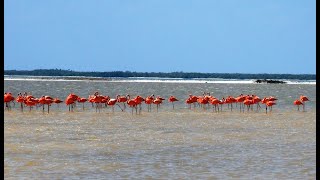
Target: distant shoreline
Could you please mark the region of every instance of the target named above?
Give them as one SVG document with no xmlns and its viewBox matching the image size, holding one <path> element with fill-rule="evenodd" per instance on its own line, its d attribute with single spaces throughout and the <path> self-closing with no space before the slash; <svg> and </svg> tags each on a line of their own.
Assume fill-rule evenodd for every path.
<svg viewBox="0 0 320 180">
<path fill-rule="evenodd" d="M 316 74 L 256 74 L 234 73 L 209 73 L 187 72 L 171 72 L 167 73 L 161 72 L 140 72 L 122 71 L 100 72 L 84 72 L 67 70 L 57 69 L 37 69 L 35 70 L 4 70 L 4 75 L 13 75 L 34 76 L 38 76 L 59 77 L 63 76 L 64 77 L 87 78 L 95 80 L 101 79 L 106 80 L 109 78 L 137 78 L 141 77 L 152 78 L 180 78 L 184 79 L 205 78 L 231 79 L 237 79 L 241 80 L 246 79 L 261 80 L 275 80 L 286 79 L 291 80 L 289 79 L 300 80 L 316 80 Z"/>
<path fill-rule="evenodd" d="M 129 82 L 152 83 L 206 83 L 210 84 L 212 83 L 235 84 L 273 84 L 266 82 L 257 83 L 257 80 L 251 79 L 233 79 L 211 78 L 191 78 L 187 79 L 181 78 L 172 78 L 150 77 L 114 77 L 110 78 L 98 77 L 94 77 L 72 76 L 36 76 L 14 75 L 4 75 L 4 80 L 7 81 L 60 81 L 62 82 L 73 81 L 108 82 Z M 278 81 L 274 84 L 304 84 L 315 85 L 317 80 L 293 80 L 283 79 L 279 81 L 284 83 L 277 83 Z M 270 81 L 275 81 L 274 79 Z M 271 80 L 266 80 L 269 81 Z"/>
</svg>

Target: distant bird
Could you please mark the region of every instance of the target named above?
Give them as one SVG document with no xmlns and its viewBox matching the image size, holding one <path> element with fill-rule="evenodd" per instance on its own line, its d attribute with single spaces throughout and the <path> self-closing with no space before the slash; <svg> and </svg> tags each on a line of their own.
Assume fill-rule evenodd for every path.
<svg viewBox="0 0 320 180">
<path fill-rule="evenodd" d="M 308 96 L 304 96 L 302 95 L 301 94 L 300 99 L 303 104 L 303 111 L 305 111 L 305 103 L 303 102 L 308 101 L 310 100 L 306 97 Z"/>
<path fill-rule="evenodd" d="M 219 105 L 222 101 L 219 100 L 215 98 L 214 98 L 210 101 L 209 101 L 213 106 L 215 112 L 217 112 L 217 108 L 219 113 Z"/>
<path fill-rule="evenodd" d="M 124 106 L 124 110 L 126 107 L 125 103 L 127 102 L 127 97 L 126 96 L 122 96 L 118 95 L 116 96 L 117 98 L 117 102 L 122 102 Z"/>
<path fill-rule="evenodd" d="M 21 108 L 21 111 L 23 111 L 23 105 L 25 98 L 20 94 L 22 93 L 19 93 L 17 98 L 16 99 L 17 102 L 20 103 L 21 107 L 20 105 Z"/>
<path fill-rule="evenodd" d="M 179 100 L 173 96 L 170 96 L 168 100 L 168 101 L 172 103 L 173 108 L 174 110 L 174 102 Z"/>
<path fill-rule="evenodd" d="M 112 112 L 114 112 L 114 106 L 117 102 L 117 99 L 108 99 L 110 100 L 106 103 L 110 106 L 112 106 Z"/>
<path fill-rule="evenodd" d="M 136 109 L 136 113 L 137 115 L 137 104 L 135 100 L 136 99 L 130 99 L 130 95 L 128 93 L 127 97 L 128 101 L 127 99 L 127 104 L 130 105 L 128 106 L 132 108 L 132 116 L 133 114 L 133 108 L 135 108 Z"/>
<path fill-rule="evenodd" d="M 272 110 L 272 106 L 277 104 L 273 101 L 268 101 L 266 104 L 269 108 L 270 113 Z"/>
<path fill-rule="evenodd" d="M 163 100 L 164 99 L 158 96 L 154 101 L 153 99 L 153 104 L 156 104 L 157 108 L 157 111 L 158 113 L 158 109 Z"/>
<path fill-rule="evenodd" d="M 293 103 L 294 105 L 298 106 L 298 112 L 299 110 L 299 106 L 304 104 L 299 100 L 295 100 Z"/>
<path fill-rule="evenodd" d="M 4 96 L 4 102 L 6 105 L 7 110 L 11 110 L 11 107 L 10 102 L 12 101 L 14 104 L 14 99 L 15 99 L 12 95 L 12 93 L 8 92 L 9 93 L 5 93 Z"/>
<path fill-rule="evenodd" d="M 148 112 L 152 111 L 151 110 L 151 104 L 152 104 L 155 97 L 153 93 L 152 95 L 145 98 L 145 103 L 147 104 Z"/>
<path fill-rule="evenodd" d="M 84 109 L 84 103 L 88 101 L 87 100 L 86 98 L 82 98 L 78 97 L 77 100 L 78 102 L 83 104 L 83 111 Z"/>
</svg>

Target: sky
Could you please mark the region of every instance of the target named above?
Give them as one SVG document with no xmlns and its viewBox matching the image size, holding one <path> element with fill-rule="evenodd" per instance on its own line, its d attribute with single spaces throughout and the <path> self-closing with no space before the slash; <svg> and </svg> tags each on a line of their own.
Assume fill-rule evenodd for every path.
<svg viewBox="0 0 320 180">
<path fill-rule="evenodd" d="M 80 71 L 126 71 L 149 72 L 175 72 L 234 73 L 270 73 L 293 74 L 316 74 L 316 0 L 175 0 L 33 0 L 4 0 L 4 70 L 62 69 Z"/>
</svg>

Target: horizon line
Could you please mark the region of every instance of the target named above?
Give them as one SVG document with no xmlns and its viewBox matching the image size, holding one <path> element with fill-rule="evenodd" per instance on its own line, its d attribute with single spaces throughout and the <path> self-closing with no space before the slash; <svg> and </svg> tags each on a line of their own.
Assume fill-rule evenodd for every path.
<svg viewBox="0 0 320 180">
<path fill-rule="evenodd" d="M 110 72 L 125 72 L 142 73 L 192 73 L 209 74 L 253 74 L 261 74 L 278 75 L 315 75 L 317 74 L 312 74 L 302 73 L 298 74 L 290 73 L 247 73 L 229 72 L 224 73 L 218 72 L 187 72 L 181 71 L 163 72 L 141 72 L 135 71 L 123 70 L 105 71 L 83 71 L 67 69 L 61 69 L 55 68 L 53 69 L 42 69 L 24 70 L 15 70 L 17 69 L 5 70 L 4 68 L 4 71 L 28 71 L 45 70 L 50 70 L 63 71 L 80 72 L 93 72 L 97 73 Z"/>
</svg>

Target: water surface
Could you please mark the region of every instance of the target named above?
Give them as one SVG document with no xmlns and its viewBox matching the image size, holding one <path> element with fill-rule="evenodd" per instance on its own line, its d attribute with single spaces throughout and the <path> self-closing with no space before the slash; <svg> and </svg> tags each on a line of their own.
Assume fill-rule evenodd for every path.
<svg viewBox="0 0 320 180">
<path fill-rule="evenodd" d="M 315 179 L 316 171 L 316 89 L 315 85 L 303 84 L 246 84 L 168 83 L 146 82 L 104 82 L 82 81 L 24 81 L 4 80 L 4 91 L 10 91 L 15 95 L 19 92 L 29 91 L 35 96 L 50 95 L 64 100 L 67 95 L 72 92 L 85 97 L 96 91 L 114 97 L 118 94 L 135 96 L 140 95 L 144 97 L 151 94 L 159 95 L 166 98 L 172 94 L 182 101 L 176 102 L 174 111 L 171 104 L 165 101 L 157 113 L 154 106 L 151 112 L 147 112 L 145 104 L 140 115 L 133 115 L 128 107 L 124 113 L 117 106 L 113 114 L 110 107 L 102 109 L 101 113 L 96 113 L 89 103 L 85 104 L 85 111 L 79 104 L 74 112 L 68 112 L 65 105 L 52 105 L 50 114 L 42 113 L 41 108 L 22 112 L 18 108 L 17 104 L 10 112 L 4 111 L 4 171 L 5 179 L 27 178 L 31 179 L 85 179 L 89 178 L 98 179 L 131 179 L 135 178 L 170 179 L 246 179 L 250 178 L 267 179 Z M 265 114 L 264 110 L 246 112 L 240 113 L 238 107 L 232 111 L 224 105 L 223 112 L 218 113 L 212 112 L 212 108 L 205 110 L 198 108 L 189 110 L 184 101 L 189 94 L 200 95 L 205 91 L 216 97 L 221 98 L 229 95 L 236 96 L 240 94 L 255 94 L 261 97 L 273 95 L 279 99 L 271 114 Z M 302 94 L 307 95 L 311 101 L 306 103 L 306 112 L 297 111 L 292 102 Z"/>
</svg>

